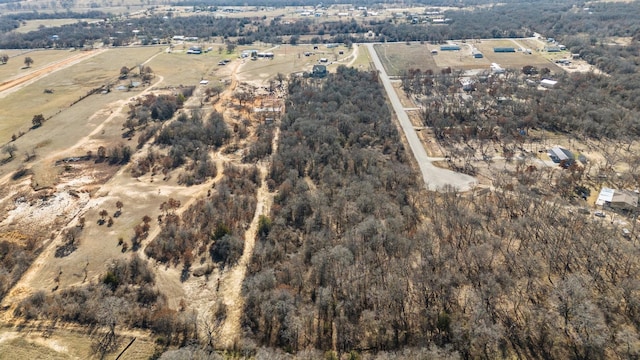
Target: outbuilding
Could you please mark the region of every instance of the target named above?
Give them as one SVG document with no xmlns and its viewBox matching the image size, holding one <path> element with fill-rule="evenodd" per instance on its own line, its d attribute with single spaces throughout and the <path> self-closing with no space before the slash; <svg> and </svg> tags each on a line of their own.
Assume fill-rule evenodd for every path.
<svg viewBox="0 0 640 360">
<path fill-rule="evenodd" d="M 312 76 L 315 77 L 321 78 L 326 76 L 327 74 L 327 69 L 325 65 L 314 65 L 312 71 Z"/>
<path fill-rule="evenodd" d="M 596 201 L 596 205 L 604 207 L 608 207 L 614 209 L 632 211 L 636 209 L 638 205 L 638 194 L 632 191 L 622 190 L 607 188 L 602 188 Z"/>
<path fill-rule="evenodd" d="M 569 164 L 573 162 L 575 159 L 573 153 L 568 150 L 558 146 L 556 146 L 549 150 L 548 155 L 551 159 L 553 162 L 558 163 L 565 162 L 565 164 L 569 163 Z"/>
<path fill-rule="evenodd" d="M 540 81 L 540 85 L 543 87 L 548 88 L 553 88 L 557 85 L 558 81 L 553 80 L 549 79 L 544 79 Z"/>
<path fill-rule="evenodd" d="M 440 45 L 440 50 L 443 51 L 457 51 L 461 50 L 461 47 L 457 45 L 442 45 L 441 47 Z"/>
</svg>

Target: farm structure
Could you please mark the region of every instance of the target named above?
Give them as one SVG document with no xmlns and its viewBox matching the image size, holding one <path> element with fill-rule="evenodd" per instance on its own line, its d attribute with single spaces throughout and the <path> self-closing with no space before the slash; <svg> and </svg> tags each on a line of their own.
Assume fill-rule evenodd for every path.
<svg viewBox="0 0 640 360">
<path fill-rule="evenodd" d="M 607 188 L 602 188 L 596 201 L 596 205 L 613 209 L 631 211 L 637 208 L 638 204 L 638 194 L 631 191 Z"/>
<path fill-rule="evenodd" d="M 568 150 L 558 146 L 556 146 L 549 150 L 548 154 L 552 161 L 556 163 L 560 163 L 560 162 L 564 161 L 569 163 L 574 161 L 575 158 L 573 154 Z"/>
<path fill-rule="evenodd" d="M 557 85 L 558 81 L 549 79 L 544 79 L 540 81 L 540 85 L 543 87 L 548 88 L 553 88 Z"/>
<path fill-rule="evenodd" d="M 461 47 L 457 45 L 443 45 L 441 46 L 440 47 L 440 51 L 457 51 L 461 50 Z"/>
<path fill-rule="evenodd" d="M 202 54 L 202 50 L 201 47 L 197 46 L 192 46 L 187 50 L 187 54 Z"/>
<path fill-rule="evenodd" d="M 499 53 L 514 53 L 516 52 L 515 48 L 511 47 L 494 47 L 494 52 Z"/>
<path fill-rule="evenodd" d="M 315 77 L 319 78 L 324 77 L 327 75 L 327 69 L 325 65 L 314 65 L 312 71 L 312 76 Z"/>
</svg>

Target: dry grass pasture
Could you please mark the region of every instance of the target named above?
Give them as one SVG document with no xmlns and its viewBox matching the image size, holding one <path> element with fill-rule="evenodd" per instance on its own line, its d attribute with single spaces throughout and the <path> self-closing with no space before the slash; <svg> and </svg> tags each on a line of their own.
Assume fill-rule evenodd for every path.
<svg viewBox="0 0 640 360">
<path fill-rule="evenodd" d="M 181 213 L 197 200 L 205 197 L 215 183 L 223 176 L 225 163 L 241 164 L 240 155 L 219 153 L 211 154 L 218 170 L 218 176 L 202 184 L 189 187 L 178 184 L 177 180 L 181 170 L 174 171 L 169 176 L 148 174 L 137 178 L 132 177 L 128 166 L 121 167 L 85 160 L 62 163 L 55 162 L 71 156 L 79 157 L 102 146 L 111 147 L 121 144 L 135 148 L 136 142 L 123 137 L 123 124 L 131 102 L 148 93 L 162 93 L 177 85 L 196 86 L 204 76 L 216 81 L 222 77 L 232 79 L 226 92 L 201 109 L 205 111 L 215 108 L 234 118 L 240 118 L 238 107 L 232 104 L 232 92 L 237 85 L 236 71 L 242 71 L 242 60 L 236 58 L 237 54 L 220 54 L 213 52 L 201 56 L 164 52 L 159 48 L 111 49 L 31 83 L 22 84 L 1 100 L 7 103 L 23 101 L 26 96 L 38 98 L 59 94 L 63 100 L 51 108 L 60 110 L 39 128 L 28 131 L 14 142 L 19 150 L 36 149 L 36 159 L 26 163 L 20 155 L 0 167 L 0 176 L 5 185 L 0 193 L 3 215 L 0 219 L 0 238 L 5 239 L 5 234 L 17 234 L 19 239 L 34 237 L 45 247 L 43 251 L 4 300 L 5 310 L 35 291 L 42 290 L 48 293 L 57 288 L 66 288 L 98 281 L 113 260 L 131 257 L 131 250 L 123 253 L 118 238 L 131 245 L 134 227 L 142 222 L 142 217 L 148 215 L 152 220 L 149 235 L 137 253 L 145 259 L 144 248 L 160 231 L 156 218 L 160 213 L 160 204 L 170 198 L 178 200 L 183 205 L 176 212 Z M 180 281 L 180 270 L 172 266 L 155 269 L 158 289 L 167 296 L 169 306 L 176 309 L 183 298 L 194 299 L 193 307 L 206 314 L 216 293 L 216 280 L 221 276 L 218 272 L 203 284 L 195 277 L 185 283 Z M 90 338 L 81 336 L 82 341 L 63 346 L 58 350 L 22 339 L 18 341 L 0 332 L 0 346 L 8 351 L 19 346 L 18 358 L 89 358 Z M 68 89 L 76 87 L 81 91 L 108 83 L 117 85 L 120 66 L 132 68 L 143 63 L 151 67 L 155 75 L 150 85 L 123 91 L 115 90 L 106 94 L 95 93 L 72 106 L 63 106 L 77 95 Z M 66 257 L 55 257 L 55 249 L 63 243 L 63 230 L 76 227 L 80 217 L 87 219 L 76 250 Z M 225 301 L 237 304 L 243 277 L 225 274 L 222 287 L 229 290 Z M 204 86 L 198 86 L 193 96 L 184 105 L 186 112 L 204 103 Z M 104 209 L 114 218 L 111 226 L 98 224 L 99 212 Z M 12 173 L 23 165 L 31 171 L 18 181 L 11 180 Z M 127 353 L 127 358 L 148 358 L 150 353 L 146 351 Z M 275 66 L 270 69 L 259 69 L 272 77 L 283 68 Z M 147 145 L 134 154 L 133 162 L 147 154 Z M 123 201 L 122 216 L 115 217 L 116 201 Z M 22 109 L 23 122 L 30 124 L 31 111 Z M 234 59 L 224 67 L 216 64 L 223 58 Z M 54 87 L 54 94 L 41 94 L 44 87 Z M 4 320 L 11 321 L 11 309 L 2 315 Z M 16 201 L 18 194 L 24 194 L 25 200 Z M 258 214 L 251 226 L 256 231 Z M 239 323 L 226 326 L 238 330 Z M 261 208 L 269 201 L 259 199 Z M 352 57 L 347 53 L 345 61 Z"/>
<path fill-rule="evenodd" d="M 47 331 L 47 324 L 41 324 L 41 328 L 28 334 L 5 327 L 0 328 L 0 357 L 4 360 L 42 359 L 63 360 L 98 358 L 91 351 L 91 339 L 83 332 L 76 328 L 59 326 L 52 332 Z M 147 359 L 154 353 L 155 345 L 152 341 L 145 338 L 148 334 L 139 332 L 133 332 L 122 335 L 118 347 L 123 349 L 135 335 L 136 340 L 121 359 Z M 104 359 L 115 359 L 118 354 L 109 354 Z"/>
<path fill-rule="evenodd" d="M 31 118 L 37 114 L 43 114 L 46 119 L 51 117 L 52 123 L 56 122 L 55 117 L 65 112 L 63 121 L 66 133 L 78 128 L 73 123 L 82 124 L 97 110 L 105 105 L 96 107 L 94 103 L 86 105 L 86 99 L 74 105 L 72 114 L 66 112 L 72 103 L 91 90 L 115 81 L 118 77 L 122 66 L 133 67 L 145 61 L 158 52 L 159 48 L 121 48 L 102 52 L 71 67 L 63 68 L 51 73 L 28 86 L 20 86 L 6 96 L 0 96 L 0 143 L 4 143 L 20 131 L 27 132 L 31 126 Z M 116 100 L 125 96 L 114 92 L 103 97 L 105 103 Z M 46 123 L 42 128 L 49 128 L 49 132 L 56 127 Z M 44 89 L 50 89 L 54 92 L 50 94 L 44 93 Z M 73 114 L 77 111 L 83 115 L 79 117 Z M 37 56 L 32 56 L 37 63 Z"/>
<path fill-rule="evenodd" d="M 430 52 L 430 45 L 419 44 L 415 43 L 408 44 L 402 43 L 394 43 L 390 44 L 384 44 L 376 45 L 375 48 L 387 72 L 391 76 L 398 76 L 410 69 L 431 70 L 436 72 L 439 66 L 434 59 Z"/>
<path fill-rule="evenodd" d="M 49 66 L 78 54 L 80 51 L 58 50 L 0 50 L 0 54 L 6 54 L 10 57 L 8 62 L 4 65 L 0 65 L 0 83 L 3 83 L 18 76 L 22 76 L 36 70 Z M 30 68 L 24 68 L 24 58 L 28 56 L 32 58 L 34 61 Z"/>
<path fill-rule="evenodd" d="M 66 25 L 84 21 L 91 22 L 95 22 L 98 20 L 92 19 L 76 19 L 70 18 L 68 19 L 60 19 L 32 20 L 26 21 L 26 23 L 22 25 L 14 31 L 20 33 L 26 33 L 32 31 L 38 30 L 41 26 L 46 27 L 54 27 Z"/>
<path fill-rule="evenodd" d="M 453 70 L 489 69 L 490 64 L 495 62 L 506 68 L 519 69 L 526 65 L 549 68 L 553 72 L 559 72 L 561 69 L 548 59 L 540 52 L 533 52 L 529 54 L 519 51 L 512 53 L 497 53 L 493 52 L 493 47 L 513 47 L 519 50 L 519 40 L 502 39 L 498 40 L 470 40 L 466 42 L 454 42 L 462 48 L 457 51 L 440 51 L 441 45 L 410 43 L 412 44 L 398 43 L 376 45 L 377 52 L 388 74 L 392 76 L 397 76 L 410 69 L 431 70 L 437 74 L 441 70 L 449 67 Z M 473 58 L 472 53 L 475 48 L 483 54 L 483 58 Z M 438 54 L 431 54 L 434 49 Z"/>
</svg>

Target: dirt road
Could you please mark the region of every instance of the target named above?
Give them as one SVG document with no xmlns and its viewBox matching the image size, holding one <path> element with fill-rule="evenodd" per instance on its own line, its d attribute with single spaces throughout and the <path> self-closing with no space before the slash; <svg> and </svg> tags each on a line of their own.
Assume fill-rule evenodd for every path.
<svg viewBox="0 0 640 360">
<path fill-rule="evenodd" d="M 0 98 L 4 98 L 9 94 L 18 90 L 25 86 L 43 78 L 55 72 L 76 64 L 86 59 L 97 55 L 108 50 L 102 49 L 100 50 L 96 50 L 80 52 L 79 53 L 68 58 L 41 68 L 33 70 L 26 74 L 23 74 L 0 83 Z"/>
</svg>

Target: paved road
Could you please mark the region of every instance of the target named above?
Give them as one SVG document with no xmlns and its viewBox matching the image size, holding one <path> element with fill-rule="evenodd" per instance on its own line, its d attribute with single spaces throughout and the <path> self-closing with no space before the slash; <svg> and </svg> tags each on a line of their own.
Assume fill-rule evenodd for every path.
<svg viewBox="0 0 640 360">
<path fill-rule="evenodd" d="M 432 164 L 433 161 L 439 160 L 428 156 L 421 141 L 418 137 L 414 128 L 398 97 L 386 72 L 372 44 L 366 44 L 374 64 L 380 73 L 380 77 L 385 89 L 412 151 L 416 159 L 425 182 L 426 187 L 430 190 L 441 190 L 445 185 L 450 185 L 462 191 L 468 190 L 477 183 L 476 179 L 468 175 L 437 167 Z"/>
</svg>

